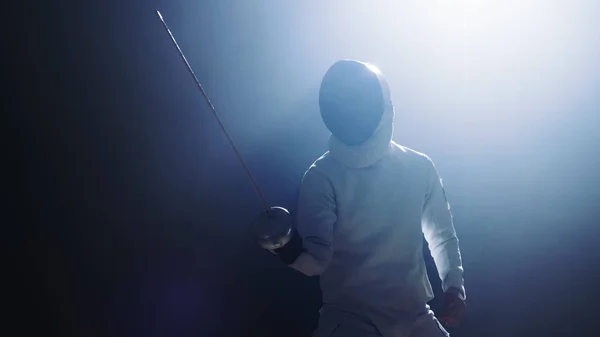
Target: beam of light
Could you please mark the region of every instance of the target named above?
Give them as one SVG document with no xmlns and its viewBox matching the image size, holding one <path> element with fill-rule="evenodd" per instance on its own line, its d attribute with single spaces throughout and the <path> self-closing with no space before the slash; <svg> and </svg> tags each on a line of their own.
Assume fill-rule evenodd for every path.
<svg viewBox="0 0 600 337">
<path fill-rule="evenodd" d="M 600 7 L 598 1 L 492 0 L 373 1 L 359 0 L 328 2 L 308 1 L 257 6 L 244 3 L 245 7 L 218 14 L 221 22 L 235 22 L 218 28 L 220 53 L 227 56 L 227 69 L 218 75 L 223 82 L 235 84 L 234 99 L 222 101 L 237 103 L 226 114 L 240 116 L 237 136 L 245 146 L 260 149 L 276 144 L 281 146 L 264 152 L 285 151 L 283 139 L 299 138 L 319 148 L 304 151 L 313 154 L 325 149 L 328 135 L 318 113 L 317 94 L 321 78 L 329 66 L 339 59 L 354 59 L 376 64 L 388 80 L 395 109 L 395 141 L 427 153 L 463 156 L 456 168 L 494 171 L 500 177 L 513 169 L 520 172 L 511 179 L 513 184 L 542 179 L 532 158 L 545 167 L 566 165 L 540 153 L 548 153 L 548 143 L 565 150 L 572 147 L 581 152 L 589 148 L 584 136 L 574 136 L 574 130 L 592 130 L 599 79 L 600 37 L 594 21 Z M 474 174 L 471 181 L 485 188 L 492 182 Z M 206 46 L 189 39 L 186 44 L 205 51 Z M 194 31 L 196 23 L 182 30 Z M 244 69 L 243 77 L 234 69 Z"/>
</svg>

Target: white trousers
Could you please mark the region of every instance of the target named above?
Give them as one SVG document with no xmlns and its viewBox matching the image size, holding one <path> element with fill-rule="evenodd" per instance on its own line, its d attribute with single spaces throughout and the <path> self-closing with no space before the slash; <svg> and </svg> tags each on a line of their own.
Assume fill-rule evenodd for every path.
<svg viewBox="0 0 600 337">
<path fill-rule="evenodd" d="M 312 336 L 315 337 L 449 337 L 449 334 L 442 326 L 428 306 L 424 308 L 423 312 L 417 315 L 416 319 L 406 320 L 400 323 L 392 325 L 387 325 L 381 322 L 378 326 L 365 316 L 353 313 L 329 306 L 325 306 L 321 309 L 318 326 Z"/>
</svg>

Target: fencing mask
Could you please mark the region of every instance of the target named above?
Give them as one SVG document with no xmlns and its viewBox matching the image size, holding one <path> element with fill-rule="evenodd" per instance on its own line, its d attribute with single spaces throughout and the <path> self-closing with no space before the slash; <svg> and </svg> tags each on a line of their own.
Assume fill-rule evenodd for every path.
<svg viewBox="0 0 600 337">
<path fill-rule="evenodd" d="M 387 82 L 376 68 L 366 63 L 352 60 L 341 60 L 332 65 L 323 77 L 319 94 L 319 104 L 321 115 L 326 126 L 337 139 L 349 146 L 357 146 L 368 140 L 378 127 L 386 109 L 390 109 L 391 102 Z"/>
</svg>

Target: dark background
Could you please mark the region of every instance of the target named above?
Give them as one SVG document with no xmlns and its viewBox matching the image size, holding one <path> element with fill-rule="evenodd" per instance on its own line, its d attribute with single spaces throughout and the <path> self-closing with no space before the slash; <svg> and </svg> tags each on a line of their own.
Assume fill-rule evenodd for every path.
<svg viewBox="0 0 600 337">
<path fill-rule="evenodd" d="M 345 13 L 342 6 L 311 1 L 289 5 L 269 1 L 153 1 L 25 3 L 3 14 L 12 23 L 3 33 L 9 43 L 6 100 L 14 105 L 4 111 L 17 134 L 6 143 L 17 158 L 8 162 L 7 186 L 15 187 L 8 204 L 22 235 L 4 237 L 7 247 L 26 248 L 8 256 L 16 272 L 7 277 L 8 319 L 23 335 L 92 336 L 308 336 L 316 321 L 320 298 L 317 278 L 305 278 L 254 246 L 246 228 L 261 207 L 239 165 L 153 11 L 161 10 L 271 203 L 293 209 L 301 175 L 326 148 L 327 133 L 319 118 L 316 97 L 320 76 L 338 58 L 356 58 L 377 63 L 390 80 L 397 112 L 395 140 L 432 156 L 443 176 L 463 250 L 470 310 L 462 328 L 450 331 L 456 336 L 598 336 L 600 264 L 598 260 L 599 136 L 600 37 L 594 20 L 600 12 L 592 1 L 525 1 L 522 7 L 472 8 L 467 39 L 470 50 L 446 41 L 461 35 L 453 20 L 441 25 L 445 1 L 406 2 L 396 11 L 371 3 L 372 12 Z M 397 16 L 397 28 L 386 38 L 373 22 Z M 535 21 L 518 13 L 541 13 Z M 440 288 L 434 270 L 430 268 L 437 294 Z M 332 19 L 340 11 L 340 23 Z"/>
</svg>

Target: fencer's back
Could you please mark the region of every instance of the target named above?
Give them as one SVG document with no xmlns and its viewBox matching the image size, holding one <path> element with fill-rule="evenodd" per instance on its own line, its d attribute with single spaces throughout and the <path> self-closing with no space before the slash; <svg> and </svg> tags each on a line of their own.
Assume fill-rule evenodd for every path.
<svg viewBox="0 0 600 337">
<path fill-rule="evenodd" d="M 324 303 L 349 308 L 362 308 L 388 313 L 421 310 L 424 304 L 433 297 L 422 254 L 423 238 L 421 219 L 428 186 L 428 157 L 392 142 L 384 156 L 374 164 L 363 168 L 347 167 L 327 154 L 316 161 L 313 168 L 322 172 L 332 183 L 335 195 L 337 221 L 334 226 L 332 245 L 333 255 L 325 271 L 320 277 Z"/>
</svg>

